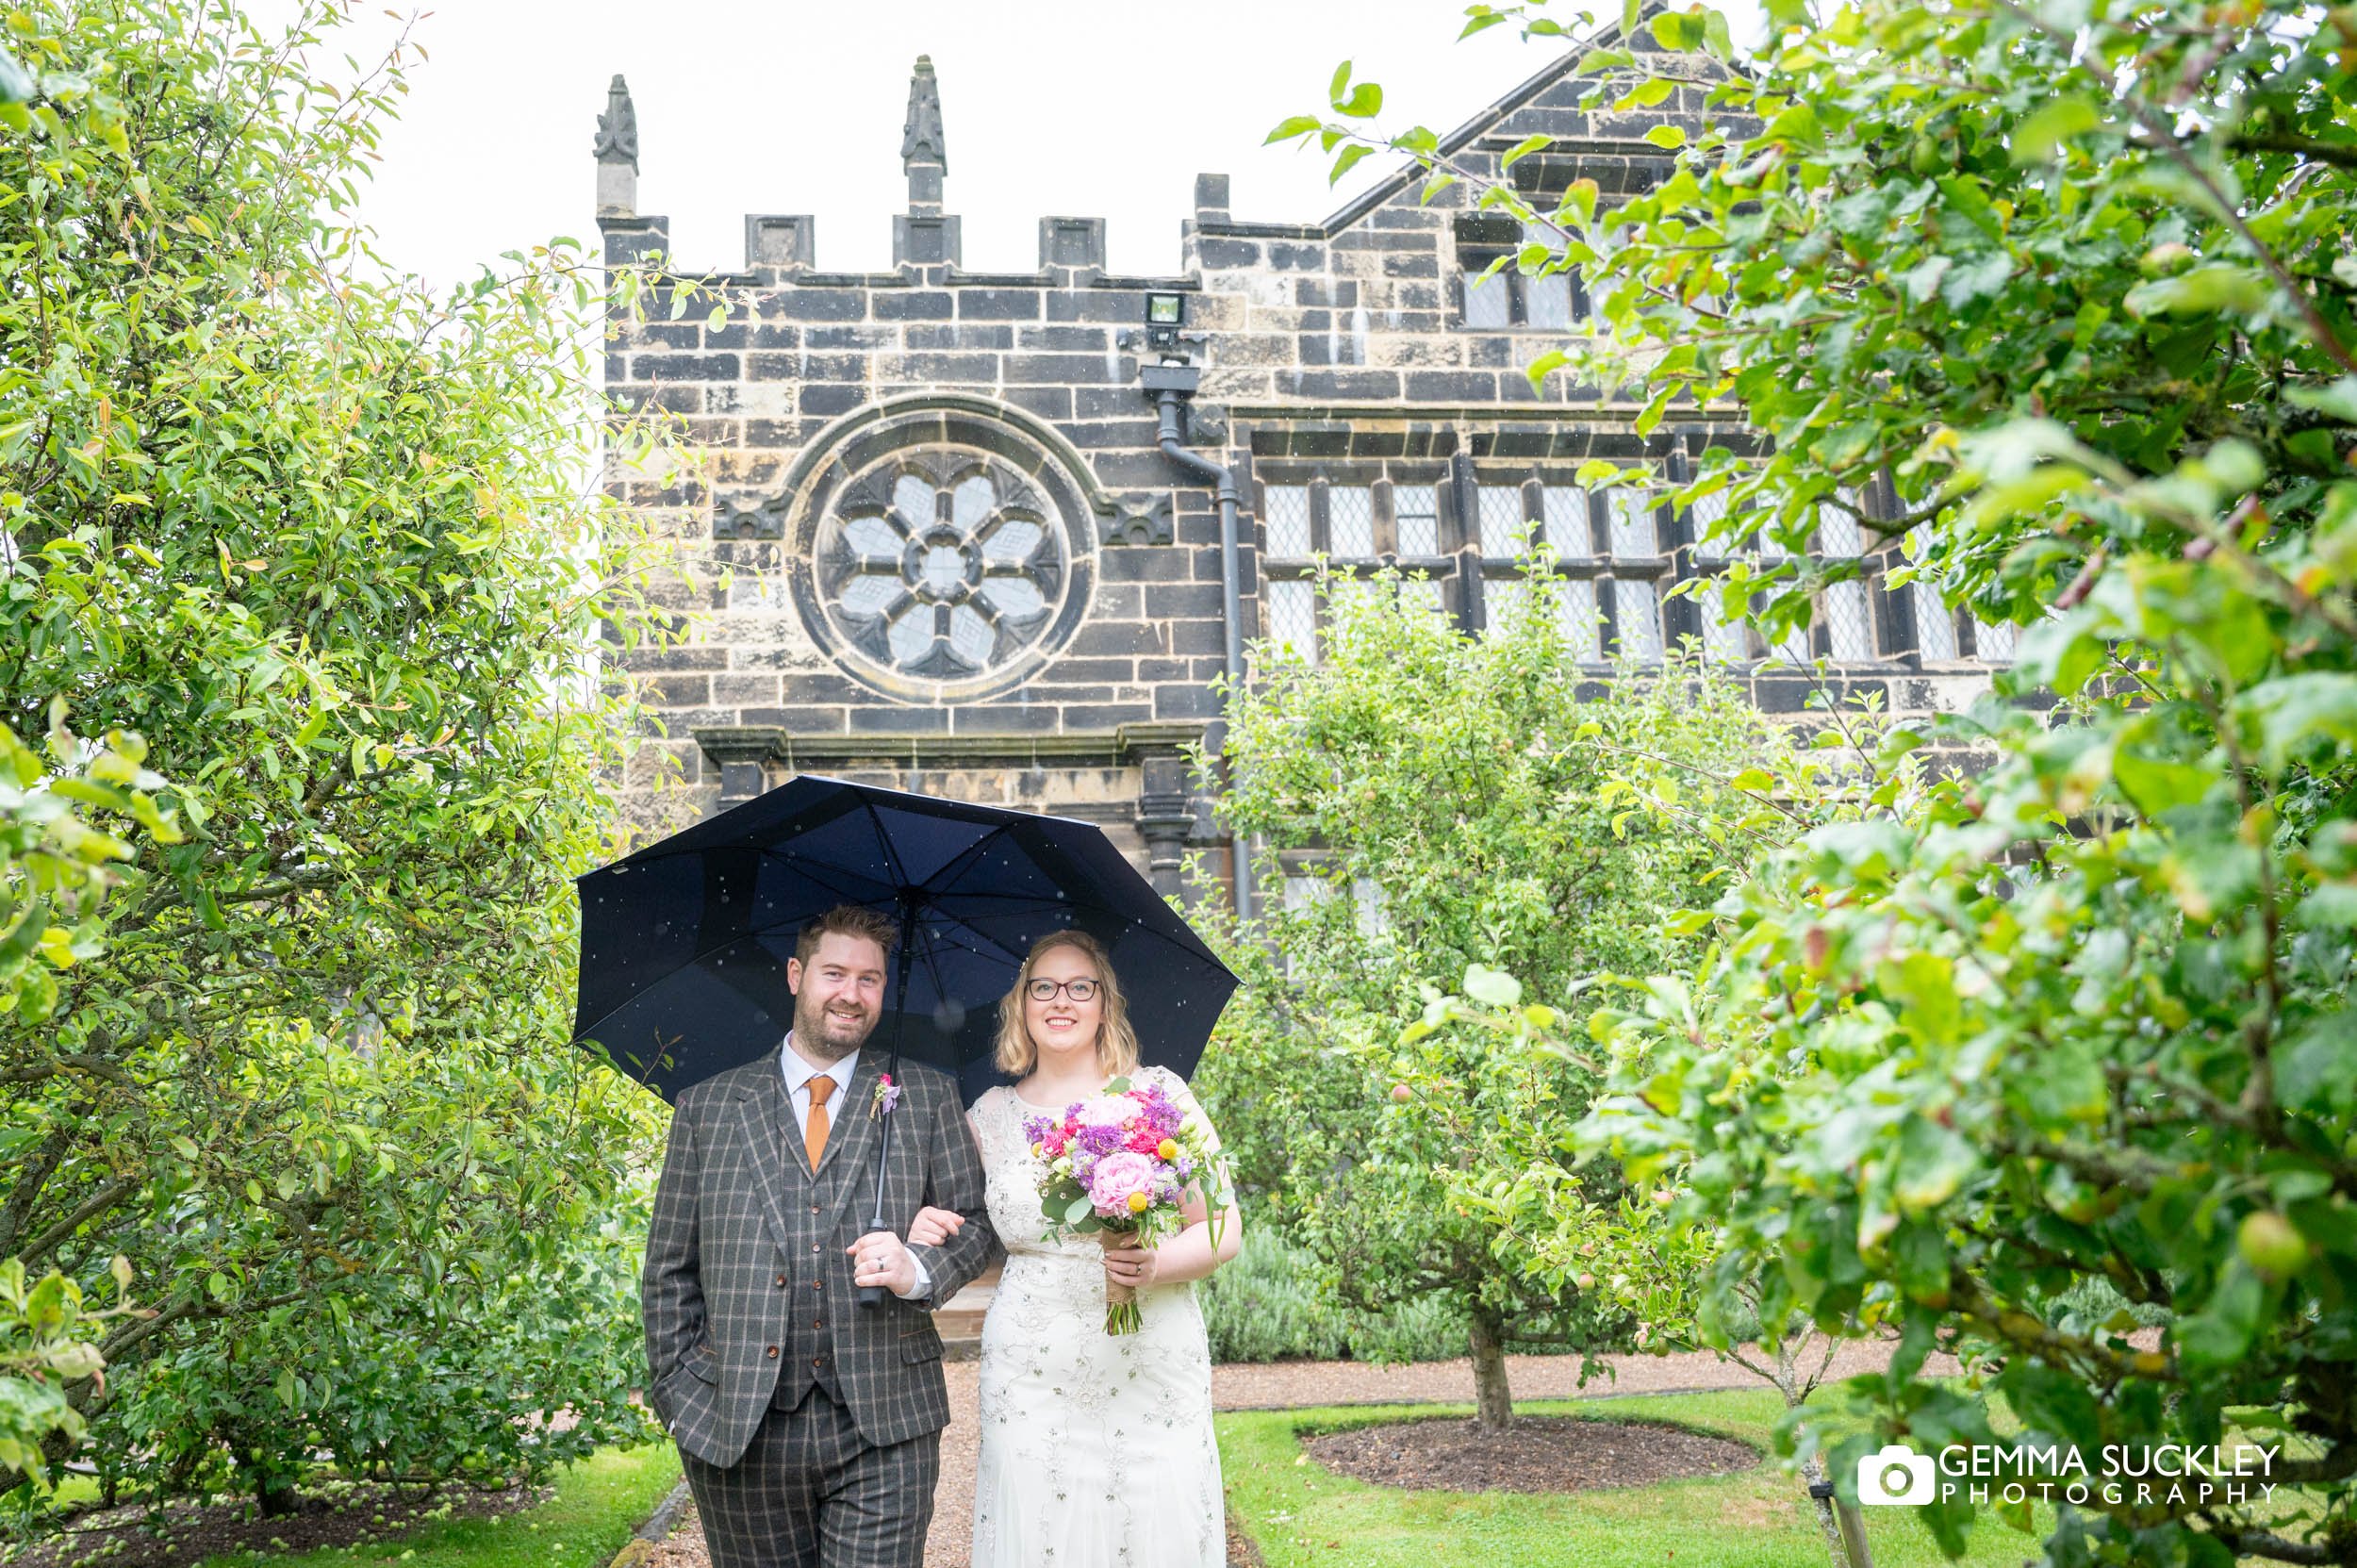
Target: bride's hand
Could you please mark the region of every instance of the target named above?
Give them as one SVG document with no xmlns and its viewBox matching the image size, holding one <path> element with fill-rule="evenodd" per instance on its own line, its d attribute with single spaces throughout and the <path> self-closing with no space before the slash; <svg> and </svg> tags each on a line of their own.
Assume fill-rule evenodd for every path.
<svg viewBox="0 0 2357 1568">
<path fill-rule="evenodd" d="M 909 1245 L 941 1246 L 957 1234 L 965 1222 L 964 1216 L 954 1212 L 928 1206 L 921 1209 L 912 1223 L 907 1239 Z"/>
<path fill-rule="evenodd" d="M 1155 1282 L 1158 1266 L 1157 1253 L 1151 1249 L 1130 1246 L 1117 1248 L 1107 1248 L 1104 1253 L 1104 1268 L 1111 1281 L 1135 1289 L 1145 1289 Z"/>
</svg>

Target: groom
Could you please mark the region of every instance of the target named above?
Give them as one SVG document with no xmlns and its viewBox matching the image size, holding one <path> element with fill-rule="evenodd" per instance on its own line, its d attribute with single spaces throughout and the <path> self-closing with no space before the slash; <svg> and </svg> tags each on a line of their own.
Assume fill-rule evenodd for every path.
<svg viewBox="0 0 2357 1568">
<path fill-rule="evenodd" d="M 902 1061 L 882 1188 L 888 1230 L 867 1230 L 875 1200 L 877 1138 L 882 1134 L 883 1051 L 864 1048 L 881 1017 L 895 922 L 867 910 L 839 906 L 804 926 L 786 973 L 796 999 L 793 1028 L 777 1052 L 689 1087 L 678 1097 L 651 1227 L 641 1285 L 652 1406 L 677 1444 L 716 1568 L 920 1568 L 948 1411 L 939 1341 L 929 1312 L 986 1266 L 998 1248 L 984 1209 L 984 1170 L 954 1081 L 936 1068 Z M 960 1212 L 970 1223 L 942 1246 L 906 1246 L 900 1238 L 922 1205 Z M 857 1286 L 882 1285 L 892 1298 L 865 1309 L 857 1304 Z"/>
</svg>

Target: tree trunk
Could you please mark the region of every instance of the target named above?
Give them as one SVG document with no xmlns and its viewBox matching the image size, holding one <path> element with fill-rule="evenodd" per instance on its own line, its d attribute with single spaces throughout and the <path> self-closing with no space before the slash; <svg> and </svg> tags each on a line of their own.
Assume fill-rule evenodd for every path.
<svg viewBox="0 0 2357 1568">
<path fill-rule="evenodd" d="M 1832 1568 L 1852 1568 L 1841 1538 L 1831 1497 L 1816 1497 L 1812 1493 L 1811 1500 L 1825 1540 Z M 1812 1488 L 1825 1480 L 1825 1472 L 1820 1456 L 1812 1453 L 1804 1463 L 1802 1471 L 1804 1478 Z"/>
<path fill-rule="evenodd" d="M 1511 1426 L 1511 1401 L 1504 1358 L 1503 1317 L 1488 1309 L 1475 1305 L 1469 1316 L 1469 1343 L 1475 1385 L 1477 1428 L 1486 1433 L 1502 1433 Z"/>
</svg>

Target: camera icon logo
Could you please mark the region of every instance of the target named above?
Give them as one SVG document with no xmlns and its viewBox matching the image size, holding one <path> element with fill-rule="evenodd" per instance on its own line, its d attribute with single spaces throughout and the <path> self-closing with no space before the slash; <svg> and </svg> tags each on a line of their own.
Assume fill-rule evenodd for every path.
<svg viewBox="0 0 2357 1568">
<path fill-rule="evenodd" d="M 1934 1501 L 1935 1472 L 1933 1460 L 1905 1444 L 1893 1443 L 1871 1454 L 1859 1457 L 1856 1472 L 1856 1491 L 1861 1505 L 1908 1506 L 1928 1504 Z"/>
</svg>

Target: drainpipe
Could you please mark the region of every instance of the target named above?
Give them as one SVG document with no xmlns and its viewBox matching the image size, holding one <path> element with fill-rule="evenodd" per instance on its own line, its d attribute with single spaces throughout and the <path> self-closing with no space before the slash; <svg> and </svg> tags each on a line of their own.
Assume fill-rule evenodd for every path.
<svg viewBox="0 0 2357 1568">
<path fill-rule="evenodd" d="M 1199 368 L 1189 365 L 1160 364 L 1142 367 L 1140 381 L 1159 410 L 1159 448 L 1182 473 L 1198 482 L 1214 485 L 1219 513 L 1225 673 L 1229 691 L 1240 692 L 1244 686 L 1237 487 L 1232 471 L 1184 446 L 1185 404 L 1199 386 Z M 1234 909 L 1240 920 L 1249 920 L 1254 915 L 1250 842 L 1242 838 L 1232 840 Z"/>
</svg>

